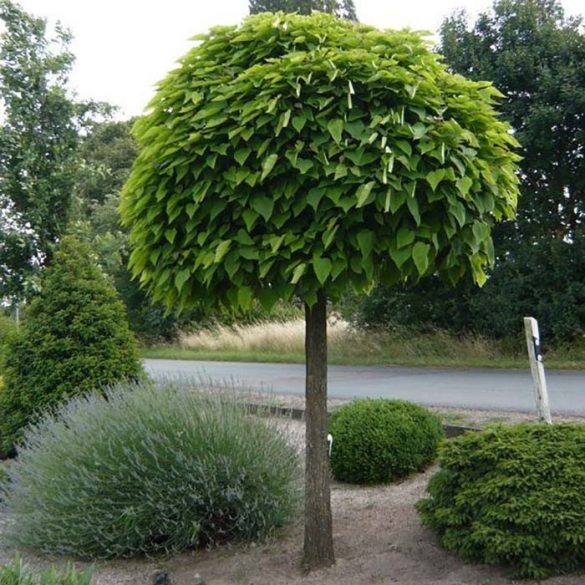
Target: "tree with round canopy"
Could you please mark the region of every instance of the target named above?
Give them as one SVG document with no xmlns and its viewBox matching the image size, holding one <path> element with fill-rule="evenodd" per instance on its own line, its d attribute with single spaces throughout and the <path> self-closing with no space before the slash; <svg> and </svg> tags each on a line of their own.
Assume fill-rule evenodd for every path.
<svg viewBox="0 0 585 585">
<path fill-rule="evenodd" d="M 278 299 L 302 298 L 306 312 L 306 488 L 304 562 L 309 569 L 334 563 L 326 435 L 326 302 L 337 299 L 348 286 L 366 292 L 376 280 L 391 284 L 437 273 L 455 283 L 468 269 L 480 285 L 485 281 L 484 268 L 494 257 L 490 233 L 494 221 L 513 216 L 517 195 L 515 140 L 492 108 L 501 94 L 488 83 L 471 82 L 448 71 L 418 33 L 381 31 L 318 13 L 308 16 L 277 14 L 248 17 L 241 25 L 218 27 L 197 38 L 200 42 L 161 83 L 146 115 L 134 126 L 140 152 L 124 190 L 121 206 L 123 220 L 131 229 L 131 268 L 154 297 L 182 310 L 200 302 L 213 306 L 248 307 L 255 297 L 268 307 Z"/>
</svg>

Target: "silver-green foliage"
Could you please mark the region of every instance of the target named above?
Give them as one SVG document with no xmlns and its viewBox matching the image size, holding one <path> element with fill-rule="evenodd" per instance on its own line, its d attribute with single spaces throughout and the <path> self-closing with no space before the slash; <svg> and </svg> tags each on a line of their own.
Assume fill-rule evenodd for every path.
<svg viewBox="0 0 585 585">
<path fill-rule="evenodd" d="M 299 493 L 297 453 L 288 445 L 286 434 L 263 419 L 252 417 L 230 396 L 216 390 L 213 394 L 168 386 L 162 388 L 144 385 L 110 390 L 105 398 L 94 396 L 75 399 L 63 407 L 57 414 L 29 429 L 18 458 L 9 470 L 10 481 L 5 489 L 6 506 L 15 517 L 14 529 L 10 536 L 17 544 L 50 553 L 69 554 L 90 558 L 127 556 L 211 545 L 234 539 L 254 539 L 285 523 L 295 511 Z"/>
<path fill-rule="evenodd" d="M 484 268 L 494 257 L 490 231 L 494 221 L 514 215 L 517 191 L 515 140 L 493 110 L 500 93 L 488 83 L 473 82 L 449 72 L 417 33 L 382 31 L 319 14 L 304 16 L 279 14 L 248 17 L 240 26 L 214 27 L 160 84 L 149 113 L 134 126 L 140 153 L 125 188 L 121 206 L 124 222 L 131 227 L 131 267 L 157 299 L 181 308 L 201 301 L 246 307 L 257 297 L 266 305 L 297 295 L 312 305 L 319 289 L 335 300 L 349 284 L 364 290 L 377 278 L 389 284 L 438 272 L 454 282 L 468 269 L 480 284 L 485 280 Z"/>
</svg>

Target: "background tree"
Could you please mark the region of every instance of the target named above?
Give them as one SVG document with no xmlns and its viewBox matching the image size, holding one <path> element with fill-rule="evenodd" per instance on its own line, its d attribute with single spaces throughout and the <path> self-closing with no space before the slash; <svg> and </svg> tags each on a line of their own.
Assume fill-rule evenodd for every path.
<svg viewBox="0 0 585 585">
<path fill-rule="evenodd" d="M 4 27 L 1 38 L 0 55 L 0 107 L 3 113 L 0 128 L 0 208 L 0 296 L 22 296 L 27 277 L 40 265 L 49 261 L 56 241 L 66 228 L 71 207 L 73 189 L 78 162 L 76 151 L 80 125 L 89 113 L 95 111 L 95 104 L 77 104 L 67 93 L 67 81 L 74 59 L 68 48 L 71 36 L 58 25 L 51 37 L 45 20 L 28 14 L 10 0 L 0 0 L 0 19 Z"/>
<path fill-rule="evenodd" d="M 117 291 L 125 305 L 131 329 L 145 344 L 160 341 L 171 342 L 177 337 L 180 327 L 186 327 L 195 313 L 190 312 L 182 316 L 167 312 L 162 303 L 153 302 L 131 277 L 127 266 L 129 253 L 128 231 L 120 226 L 118 209 L 121 189 L 128 176 L 137 153 L 136 143 L 130 131 L 134 120 L 110 121 L 93 122 L 85 135 L 81 137 L 79 149 L 80 167 L 75 184 L 75 209 L 73 215 L 75 219 L 72 229 L 76 236 L 91 244 L 101 267 L 112 279 Z"/>
<path fill-rule="evenodd" d="M 137 149 L 135 141 L 131 133 L 131 129 L 135 119 L 119 121 L 106 120 L 92 123 L 88 128 L 86 134 L 81 138 L 79 148 L 79 156 L 82 162 L 82 169 L 77 176 L 75 193 L 83 215 L 90 216 L 96 207 L 106 204 L 108 198 L 119 197 L 120 191 L 128 176 L 131 167 L 137 155 Z"/>
<path fill-rule="evenodd" d="M 289 13 L 295 12 L 302 15 L 310 15 L 313 10 L 333 14 L 338 17 L 353 21 L 357 21 L 357 14 L 353 0 L 253 0 L 249 0 L 249 13 L 252 15 L 264 12 L 271 12 L 275 13 L 281 11 Z"/>
<path fill-rule="evenodd" d="M 475 23 L 470 24 L 464 12 L 458 12 L 445 20 L 441 28 L 441 49 L 451 69 L 473 79 L 490 79 L 506 96 L 501 105 L 502 115 L 512 126 L 522 145 L 521 198 L 516 219 L 497 226 L 495 237 L 498 262 L 487 285 L 478 291 L 468 281 L 461 283 L 454 292 L 437 282 L 432 283 L 433 293 L 429 294 L 429 282 L 392 289 L 380 287 L 351 313 L 358 322 L 439 327 L 455 331 L 474 331 L 499 337 L 517 336 L 521 347 L 522 317 L 529 313 L 539 319 L 544 338 L 548 343 L 579 338 L 585 330 L 585 316 L 581 310 L 584 281 L 577 252 L 583 248 L 585 201 L 583 190 L 585 183 L 585 38 L 580 18 L 565 18 L 560 2 L 551 0 L 497 0 L 490 11 L 480 14 Z M 557 263 L 551 273 L 545 270 L 553 257 Z"/>
<path fill-rule="evenodd" d="M 485 281 L 484 268 L 494 257 L 490 234 L 492 221 L 513 215 L 516 199 L 515 155 L 508 150 L 515 142 L 507 125 L 497 119 L 492 106 L 499 93 L 488 83 L 475 83 L 447 72 L 415 32 L 382 32 L 319 13 L 310 17 L 281 14 L 250 17 L 240 26 L 214 28 L 161 84 L 147 115 L 134 127 L 140 151 L 125 189 L 121 206 L 124 222 L 131 227 L 131 268 L 153 295 L 171 307 L 187 308 L 197 303 L 246 307 L 257 297 L 267 306 L 296 295 L 304 301 L 306 320 L 306 418 L 305 563 L 309 568 L 334 563 L 327 449 L 327 357 L 326 300 L 339 298 L 349 285 L 363 292 L 378 279 L 390 284 L 438 273 L 456 282 L 468 269 L 478 283 Z"/>
<path fill-rule="evenodd" d="M 72 396 L 106 386 L 127 379 L 136 379 L 141 375 L 142 369 L 133 337 L 128 328 L 124 308 L 109 280 L 95 263 L 90 247 L 70 237 L 63 237 L 53 264 L 43 274 L 42 291 L 31 304 L 22 333 L 9 341 L 4 362 L 4 384 L 0 397 L 0 445 L 3 452 L 9 451 L 21 435 L 24 426 L 34 420 L 45 410 Z"/>
<path fill-rule="evenodd" d="M 451 69 L 473 79 L 490 79 L 506 96 L 501 108 L 503 117 L 511 124 L 522 146 L 522 197 L 518 210 L 517 220 L 501 227 L 506 231 L 499 238 L 511 240 L 506 249 L 518 242 L 530 243 L 538 239 L 573 239 L 585 214 L 585 42 L 581 18 L 565 18 L 561 3 L 556 0 L 497 0 L 490 11 L 480 14 L 471 28 L 465 15 L 460 11 L 444 21 L 441 28 L 441 49 Z"/>
</svg>

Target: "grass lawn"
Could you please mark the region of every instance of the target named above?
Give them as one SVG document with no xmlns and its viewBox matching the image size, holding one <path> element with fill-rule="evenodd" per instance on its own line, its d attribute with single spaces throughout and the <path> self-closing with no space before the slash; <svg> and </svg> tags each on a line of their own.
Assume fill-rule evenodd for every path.
<svg viewBox="0 0 585 585">
<path fill-rule="evenodd" d="M 496 361 L 482 356 L 461 358 L 453 357 L 427 356 L 354 355 L 338 355 L 330 353 L 328 364 L 343 365 L 391 365 L 433 367 L 482 367 L 505 368 L 526 368 L 528 364 L 527 359 L 513 358 L 503 358 Z M 202 350 L 179 346 L 166 345 L 141 349 L 142 358 L 212 361 L 258 362 L 269 363 L 304 363 L 304 353 L 288 353 L 249 351 Z M 546 366 L 555 369 L 585 369 L 585 362 L 547 360 Z"/>
</svg>

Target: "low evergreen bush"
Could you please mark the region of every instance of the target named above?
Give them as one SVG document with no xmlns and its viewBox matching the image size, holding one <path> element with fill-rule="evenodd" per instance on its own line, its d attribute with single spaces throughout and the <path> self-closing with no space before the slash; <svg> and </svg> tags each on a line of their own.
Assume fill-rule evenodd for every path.
<svg viewBox="0 0 585 585">
<path fill-rule="evenodd" d="M 53 407 L 66 398 L 109 385 L 125 379 L 136 379 L 141 375 L 142 369 L 134 339 L 128 327 L 124 308 L 109 280 L 94 262 L 90 248 L 73 238 L 65 237 L 43 279 L 41 293 L 31 304 L 27 312 L 27 319 L 19 334 L 10 339 L 5 357 L 4 386 L 0 395 L 0 450 L 7 452 L 11 450 L 20 437 L 25 426 L 36 419 L 42 412 Z"/>
<path fill-rule="evenodd" d="M 289 445 L 286 434 L 267 419 L 252 416 L 230 395 L 219 391 L 199 392 L 184 388 L 138 385 L 133 388 L 121 387 L 106 391 L 106 398 L 95 394 L 73 399 L 56 413 L 28 429 L 19 456 L 8 471 L 10 482 L 5 485 L 5 505 L 15 520 L 9 538 L 16 544 L 49 553 L 70 554 L 88 558 L 117 557 L 177 551 L 188 548 L 215 545 L 226 541 L 259 538 L 288 521 L 297 509 L 300 482 L 298 455 Z"/>
<path fill-rule="evenodd" d="M 429 497 L 418 504 L 424 524 L 436 530 L 439 534 L 443 545 L 472 561 L 507 566 L 514 577 L 539 578 L 585 569 L 585 425 L 560 424 L 552 426 L 535 423 L 509 426 L 494 426 L 480 433 L 471 433 L 444 443 L 440 455 L 441 470 L 430 480 L 428 487 Z"/>
<path fill-rule="evenodd" d="M 92 573 L 92 569 L 81 572 L 69 565 L 63 571 L 59 571 L 52 567 L 43 571 L 34 578 L 32 574 L 18 555 L 13 564 L 0 567 L 0 585 L 90 585 Z"/>
<path fill-rule="evenodd" d="M 380 399 L 367 399 L 355 401 L 334 411 L 330 417 L 329 430 L 334 439 L 331 457 L 331 467 L 334 477 L 340 481 L 363 484 L 383 483 L 396 480 L 425 467 L 435 456 L 438 445 L 443 435 L 442 425 L 438 417 L 422 407 L 405 401 Z"/>
</svg>

